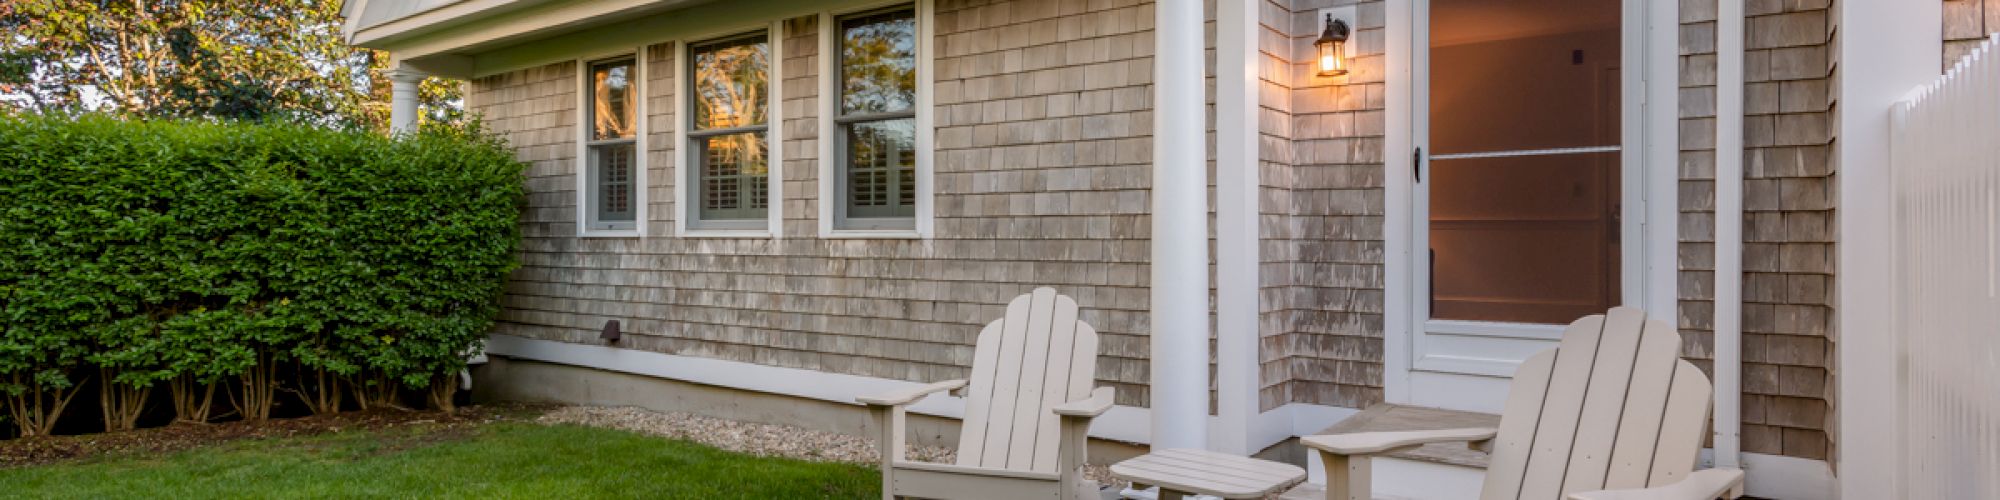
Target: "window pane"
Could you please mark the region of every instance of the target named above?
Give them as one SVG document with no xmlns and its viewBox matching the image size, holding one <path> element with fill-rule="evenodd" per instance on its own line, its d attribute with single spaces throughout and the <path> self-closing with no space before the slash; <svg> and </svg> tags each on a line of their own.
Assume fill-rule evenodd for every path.
<svg viewBox="0 0 2000 500">
<path fill-rule="evenodd" d="M 593 171 L 597 198 L 596 207 L 597 211 L 596 220 L 600 222 L 632 222 L 635 217 L 635 192 L 634 175 L 635 143 L 625 143 L 595 146 L 591 148 L 594 165 Z"/>
<path fill-rule="evenodd" d="M 848 199 L 847 216 L 858 218 L 910 217 L 914 215 L 916 157 L 914 123 L 910 118 L 856 123 L 847 126 L 845 143 L 847 168 L 845 184 Z"/>
<path fill-rule="evenodd" d="M 1547 0 L 1531 2 L 1499 2 L 1488 0 L 1433 0 L 1431 4 L 1429 80 L 1430 88 L 1430 153 L 1451 154 L 1618 145 L 1620 136 L 1621 2 L 1597 0 Z"/>
<path fill-rule="evenodd" d="M 916 28 L 913 10 L 901 10 L 845 19 L 841 22 L 842 50 L 842 114 L 902 111 L 913 108 L 916 85 Z"/>
<path fill-rule="evenodd" d="M 632 94 L 632 61 L 592 65 L 593 106 L 591 111 L 593 140 L 634 137 L 635 132 L 635 115 L 636 103 Z"/>
<path fill-rule="evenodd" d="M 768 99 L 769 46 L 762 35 L 755 37 L 693 47 L 691 61 L 693 108 L 693 129 L 720 129 L 765 124 Z"/>
<path fill-rule="evenodd" d="M 764 218 L 768 204 L 768 159 L 764 132 L 753 132 L 702 137 L 694 140 L 697 164 L 695 184 L 699 190 L 700 217 L 707 220 L 750 219 Z"/>
<path fill-rule="evenodd" d="M 1565 324 L 1585 315 L 1599 313 L 1619 303 L 1621 262 L 1619 208 L 1619 152 L 1545 156 L 1434 160 L 1427 180 L 1431 185 L 1430 239 L 1432 274 L 1432 317 L 1440 319 Z"/>
</svg>

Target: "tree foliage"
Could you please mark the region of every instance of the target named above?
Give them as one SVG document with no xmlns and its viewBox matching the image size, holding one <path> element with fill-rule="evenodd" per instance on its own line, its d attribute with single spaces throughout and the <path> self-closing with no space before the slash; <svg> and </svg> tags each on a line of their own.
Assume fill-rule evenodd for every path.
<svg viewBox="0 0 2000 500">
<path fill-rule="evenodd" d="M 404 138 L 291 124 L 215 123 L 37 115 L 0 119 L 0 242 L 0 320 L 0 392 L 15 396 L 15 406 L 48 402 L 20 396 L 74 388 L 85 374 L 103 373 L 103 384 L 141 389 L 182 377 L 205 385 L 252 378 L 269 378 L 277 365 L 296 373 L 423 387 L 462 368 L 468 351 L 492 326 L 506 274 L 515 267 L 523 168 L 507 147 L 476 130 L 433 125 Z"/>
<path fill-rule="evenodd" d="M 341 38 L 340 0 L 8 0 L 0 3 L 0 102 L 19 110 L 58 112 L 94 110 L 153 117 L 276 118 L 372 130 L 386 129 L 389 84 L 383 73 L 389 61 L 384 53 L 346 45 Z M 458 120 L 459 84 L 431 77 L 422 86 L 423 115 L 430 120 Z"/>
</svg>

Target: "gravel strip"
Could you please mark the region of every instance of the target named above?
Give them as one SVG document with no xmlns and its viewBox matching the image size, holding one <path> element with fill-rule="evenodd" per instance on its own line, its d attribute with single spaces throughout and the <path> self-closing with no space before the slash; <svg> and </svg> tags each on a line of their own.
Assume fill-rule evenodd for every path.
<svg viewBox="0 0 2000 500">
<path fill-rule="evenodd" d="M 782 425 L 749 423 L 678 412 L 660 412 L 634 407 L 608 407 L 568 406 L 553 410 L 537 418 L 537 422 L 545 424 L 571 424 L 615 429 L 690 441 L 730 451 L 763 457 L 780 457 L 816 461 L 842 462 L 873 465 L 881 460 L 873 439 Z M 906 456 L 912 461 L 951 463 L 956 453 L 953 448 L 908 445 Z M 1102 483 L 1109 475 L 1104 466 L 1085 466 L 1085 476 Z"/>
</svg>

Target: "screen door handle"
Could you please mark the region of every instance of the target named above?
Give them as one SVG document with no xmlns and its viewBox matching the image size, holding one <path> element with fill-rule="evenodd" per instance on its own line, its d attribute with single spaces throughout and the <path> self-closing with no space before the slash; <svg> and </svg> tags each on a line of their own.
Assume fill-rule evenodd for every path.
<svg viewBox="0 0 2000 500">
<path fill-rule="evenodd" d="M 1413 174 L 1415 182 L 1420 183 L 1422 182 L 1422 172 L 1423 148 L 1419 147 L 1415 149 L 1413 156 Z"/>
</svg>

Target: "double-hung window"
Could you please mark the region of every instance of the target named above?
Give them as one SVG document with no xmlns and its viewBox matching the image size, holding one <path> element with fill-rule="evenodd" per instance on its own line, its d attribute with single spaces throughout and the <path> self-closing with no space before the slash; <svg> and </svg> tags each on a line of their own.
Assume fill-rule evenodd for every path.
<svg viewBox="0 0 2000 500">
<path fill-rule="evenodd" d="M 686 65 L 688 104 L 687 160 L 691 202 L 687 204 L 688 229 L 766 229 L 771 200 L 770 107 L 772 87 L 772 49 L 767 32 L 751 34 L 689 45 Z"/>
<path fill-rule="evenodd" d="M 632 58 L 591 63 L 586 76 L 589 90 L 584 152 L 585 166 L 582 178 L 582 198 L 580 202 L 586 231 L 617 232 L 636 231 L 639 207 L 639 164 L 637 148 L 637 73 Z"/>
<path fill-rule="evenodd" d="M 915 7 L 906 6 L 839 17 L 836 22 L 837 70 L 836 89 L 838 96 L 834 111 L 834 157 L 835 228 L 845 230 L 914 230 L 917 202 L 918 146 L 917 128 L 918 36 Z"/>
</svg>

